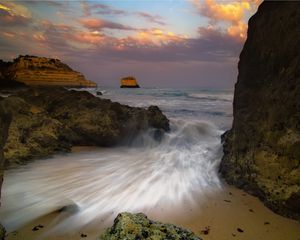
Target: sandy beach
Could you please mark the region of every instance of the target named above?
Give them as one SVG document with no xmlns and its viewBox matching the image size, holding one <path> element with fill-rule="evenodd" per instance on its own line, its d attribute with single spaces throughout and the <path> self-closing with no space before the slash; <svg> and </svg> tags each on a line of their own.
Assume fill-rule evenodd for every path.
<svg viewBox="0 0 300 240">
<path fill-rule="evenodd" d="M 223 191 L 207 196 L 206 200 L 199 204 L 197 208 L 187 206 L 172 214 L 163 215 L 163 209 L 158 210 L 157 213 L 149 212 L 147 214 L 149 218 L 178 225 L 191 230 L 201 237 L 206 240 L 225 240 L 229 239 L 260 240 L 283 240 L 300 240 L 300 223 L 296 221 L 282 217 L 274 213 L 263 205 L 257 198 L 231 186 L 224 185 Z M 107 226 L 100 222 L 92 224 L 75 232 L 59 234 L 55 233 L 50 233 L 51 225 L 61 217 L 62 213 L 54 212 L 33 221 L 14 232 L 8 233 L 6 240 L 43 239 L 53 240 L 72 239 L 96 239 Z"/>
</svg>

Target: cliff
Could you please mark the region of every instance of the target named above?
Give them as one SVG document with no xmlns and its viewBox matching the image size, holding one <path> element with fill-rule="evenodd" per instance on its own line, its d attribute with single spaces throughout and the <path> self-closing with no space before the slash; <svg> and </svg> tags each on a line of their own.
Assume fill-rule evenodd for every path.
<svg viewBox="0 0 300 240">
<path fill-rule="evenodd" d="M 60 151 L 70 151 L 72 146 L 110 146 L 122 143 L 131 140 L 139 134 L 152 128 L 154 136 L 159 138 L 164 132 L 169 130 L 169 121 L 162 113 L 158 107 L 151 106 L 147 109 L 131 107 L 97 97 L 85 91 L 69 91 L 62 88 L 32 88 L 24 91 L 21 91 L 2 100 L 4 106 L 12 115 L 12 120 L 9 129 L 8 138 L 4 148 L 4 156 L 8 164 L 23 163 L 30 159 L 44 157 Z"/>
<path fill-rule="evenodd" d="M 42 57 L 31 56 L 25 55 L 27 56 L 20 56 L 11 63 L 6 63 L 2 62 L 2 70 L 0 69 L 2 75 L 7 79 L 23 83 L 30 86 L 32 85 L 47 86 L 55 86 L 78 87 L 96 87 L 95 83 L 86 79 L 82 74 L 73 70 L 67 65 L 59 61 L 61 60 Z"/>
<path fill-rule="evenodd" d="M 121 81 L 121 86 L 119 87 L 124 88 L 138 88 L 140 87 L 137 82 L 135 78 L 131 76 L 127 76 L 129 77 L 122 78 Z"/>
<path fill-rule="evenodd" d="M 300 49 L 299 45 L 300 39 L 300 2 L 273 2 L 265 1 L 260 6 L 257 12 L 249 21 L 248 36 L 240 56 L 238 80 L 235 86 L 234 102 L 233 104 L 234 118 L 232 129 L 223 135 L 224 147 L 224 156 L 221 163 L 220 172 L 228 182 L 246 190 L 262 199 L 264 203 L 277 213 L 300 220 Z"/>
</svg>

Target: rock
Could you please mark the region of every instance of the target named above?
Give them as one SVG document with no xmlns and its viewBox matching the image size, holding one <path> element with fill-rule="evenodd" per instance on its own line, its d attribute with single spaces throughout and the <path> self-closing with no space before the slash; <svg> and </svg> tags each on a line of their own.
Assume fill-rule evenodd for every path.
<svg viewBox="0 0 300 240">
<path fill-rule="evenodd" d="M 69 151 L 72 146 L 110 146 L 134 139 L 139 134 L 151 128 L 153 128 L 162 133 L 169 130 L 169 121 L 157 107 L 148 109 L 130 107 L 113 102 L 107 99 L 101 99 L 85 91 L 71 91 L 61 88 L 47 88 L 35 87 L 18 93 L 3 100 L 6 106 L 12 113 L 12 121 L 9 131 L 9 136 L 5 148 L 5 157 L 9 163 L 23 163 L 30 159 L 48 156 L 59 151 Z"/>
<path fill-rule="evenodd" d="M 4 227 L 0 224 L 0 240 L 4 240 L 6 232 Z"/>
<path fill-rule="evenodd" d="M 132 76 L 127 76 L 129 77 L 125 77 L 121 79 L 121 86 L 119 87 L 124 88 L 140 88 L 140 87 L 137 82 L 135 78 Z"/>
<path fill-rule="evenodd" d="M 141 213 L 136 214 L 124 213 L 120 213 L 114 221 L 113 227 L 107 229 L 100 237 L 100 240 L 114 240 L 125 239 L 129 240 L 148 239 L 163 240 L 167 239 L 178 240 L 202 240 L 198 237 L 192 232 L 170 224 L 165 224 L 158 222 L 153 221 L 148 219 L 147 216 Z"/>
<path fill-rule="evenodd" d="M 100 91 L 98 91 L 97 90 L 96 95 L 100 96 L 104 94 Z"/>
<path fill-rule="evenodd" d="M 1 190 L 3 181 L 3 177 L 5 161 L 3 153 L 3 148 L 6 142 L 7 137 L 8 135 L 8 131 L 11 119 L 11 115 L 7 110 L 4 104 L 3 105 L 3 100 L 0 99 L 0 208 L 1 206 Z M 0 240 L 3 240 L 5 236 L 5 231 L 4 227 L 3 227 L 0 222 Z"/>
<path fill-rule="evenodd" d="M 27 87 L 26 84 L 9 79 L 7 75 L 7 71 L 9 67 L 12 63 L 8 62 L 3 62 L 5 61 L 0 60 L 0 91 L 1 93 L 6 92 L 11 90 L 22 89 Z"/>
<path fill-rule="evenodd" d="M 4 66 L 4 74 L 7 79 L 23 83 L 27 85 L 52 86 L 81 87 L 96 87 L 95 83 L 86 79 L 82 74 L 73 70 L 67 65 L 59 61 L 61 60 L 42 57 L 31 56 L 25 55 L 27 56 L 20 56 L 11 63 L 6 63 L 6 66 Z M 3 62 L 2 60 L 2 65 L 4 65 Z"/>
<path fill-rule="evenodd" d="M 300 36 L 300 2 L 279 2 L 265 1 L 260 6 L 257 12 L 249 21 L 248 37 L 240 56 L 238 81 L 235 86 L 234 103 L 233 102 L 234 119 L 232 129 L 225 133 L 223 137 L 223 144 L 224 155 L 220 167 L 220 172 L 227 182 L 235 185 L 259 197 L 268 206 L 277 213 L 300 220 L 300 199 L 299 195 L 300 187 L 300 63 L 300 50 L 299 46 Z"/>
</svg>

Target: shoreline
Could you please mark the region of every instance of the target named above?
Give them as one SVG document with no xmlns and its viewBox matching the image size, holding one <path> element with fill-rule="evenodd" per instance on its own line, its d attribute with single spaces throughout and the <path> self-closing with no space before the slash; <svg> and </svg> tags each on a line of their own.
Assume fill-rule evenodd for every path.
<svg viewBox="0 0 300 240">
<path fill-rule="evenodd" d="M 208 194 L 206 200 L 198 203 L 193 207 L 186 206 L 177 208 L 175 213 L 163 215 L 163 209 L 155 209 L 157 211 L 145 212 L 149 219 L 173 224 L 191 230 L 196 234 L 206 240 L 216 240 L 239 239 L 251 240 L 252 239 L 263 240 L 267 239 L 278 240 L 282 239 L 291 240 L 298 240 L 300 235 L 300 222 L 280 216 L 274 213 L 264 205 L 259 199 L 248 194 L 244 191 L 228 185 L 224 183 L 223 189 L 216 193 Z M 63 240 L 61 239 L 95 239 L 100 236 L 104 229 L 112 225 L 112 221 L 105 223 L 100 221 L 92 223 L 71 233 L 46 233 L 50 230 L 49 226 L 59 219 L 64 217 L 62 212 L 57 211 L 34 220 L 16 231 L 9 233 L 5 239 L 9 240 L 30 239 Z M 44 226 L 34 231 L 32 230 L 39 225 Z M 208 234 L 201 232 L 209 228 Z"/>
</svg>

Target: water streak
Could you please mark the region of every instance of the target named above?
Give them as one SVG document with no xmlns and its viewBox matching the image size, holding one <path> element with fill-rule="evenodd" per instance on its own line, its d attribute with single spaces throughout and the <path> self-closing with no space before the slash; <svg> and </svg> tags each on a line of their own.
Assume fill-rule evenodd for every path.
<svg viewBox="0 0 300 240">
<path fill-rule="evenodd" d="M 208 192 L 216 190 L 220 185 L 217 172 L 220 156 L 220 131 L 213 125 L 207 122 L 193 120 L 173 119 L 170 133 L 166 134 L 160 143 L 153 140 L 150 133 L 145 133 L 129 146 L 110 149 L 100 149 L 75 153 L 63 156 L 58 156 L 45 160 L 36 161 L 17 169 L 8 170 L 5 174 L 5 178 L 0 216 L 8 230 L 14 230 L 31 220 L 71 204 L 76 204 L 79 209 L 58 225 L 57 229 L 68 231 L 86 225 L 97 219 L 105 219 L 114 213 L 125 211 L 135 212 L 140 211 L 146 212 L 153 211 L 158 208 L 163 208 L 166 214 L 173 211 L 174 207 L 187 202 L 191 205 L 196 202 Z"/>
</svg>

